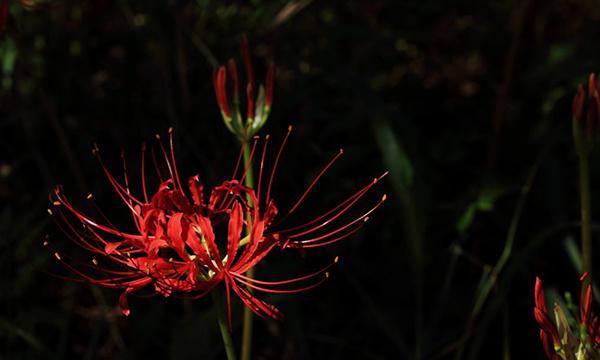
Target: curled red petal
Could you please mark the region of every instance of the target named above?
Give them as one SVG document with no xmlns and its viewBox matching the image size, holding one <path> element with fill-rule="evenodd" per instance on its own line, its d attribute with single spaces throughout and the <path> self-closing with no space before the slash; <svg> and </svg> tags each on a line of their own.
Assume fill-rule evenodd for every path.
<svg viewBox="0 0 600 360">
<path fill-rule="evenodd" d="M 536 279 L 534 291 L 535 307 L 539 309 L 545 313 L 547 313 L 547 308 L 546 306 L 544 293 L 542 281 L 539 277 L 536 277 Z"/>
<path fill-rule="evenodd" d="M 228 252 L 227 267 L 229 268 L 234 261 L 235 256 L 238 249 L 242 230 L 243 226 L 243 213 L 241 205 L 239 202 L 236 202 L 231 212 L 229 221 L 228 230 Z"/>
<path fill-rule="evenodd" d="M 189 260 L 185 251 L 185 245 L 184 236 L 187 236 L 188 232 L 189 225 L 185 219 L 183 213 L 175 213 L 169 218 L 167 226 L 167 231 L 169 243 L 181 258 L 184 262 Z"/>
<path fill-rule="evenodd" d="M 192 196 L 193 201 L 195 206 L 203 206 L 203 186 L 198 175 L 189 178 L 188 183 L 188 187 Z"/>
<path fill-rule="evenodd" d="M 215 85 L 216 89 L 216 94 L 218 103 L 221 110 L 227 117 L 231 117 L 231 111 L 229 105 L 226 83 L 227 79 L 227 75 L 225 67 L 221 66 L 217 72 Z"/>
</svg>

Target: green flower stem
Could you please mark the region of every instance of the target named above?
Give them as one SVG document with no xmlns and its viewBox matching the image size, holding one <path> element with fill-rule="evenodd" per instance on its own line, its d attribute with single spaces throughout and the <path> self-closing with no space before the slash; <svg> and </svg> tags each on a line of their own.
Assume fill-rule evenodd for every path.
<svg viewBox="0 0 600 360">
<path fill-rule="evenodd" d="M 228 323 L 227 316 L 223 307 L 223 303 L 221 294 L 220 289 L 217 288 L 210 292 L 212 296 L 220 330 L 222 336 L 225 349 L 228 360 L 236 360 L 235 350 L 230 331 Z"/>
<path fill-rule="evenodd" d="M 253 313 L 248 307 L 244 307 L 243 328 L 242 340 L 241 355 L 241 360 L 250 360 L 251 356 L 253 325 Z M 244 163 L 244 169 L 248 168 L 245 179 L 245 185 L 250 188 L 254 188 L 254 179 L 252 166 L 248 166 L 251 160 L 250 155 L 251 150 L 248 141 L 244 145 L 244 151 L 243 155 Z M 245 275 L 246 277 L 253 278 L 254 276 L 254 268 L 250 268 Z M 247 198 L 249 204 L 252 200 L 248 197 Z M 249 230 L 246 237 L 249 239 Z M 247 289 L 251 292 L 252 292 L 252 289 Z"/>
<path fill-rule="evenodd" d="M 592 242 L 591 219 L 591 202 L 590 198 L 589 169 L 589 156 L 585 153 L 579 153 L 579 174 L 580 188 L 581 214 L 582 263 L 582 271 L 588 273 L 585 283 L 585 287 L 592 282 Z"/>
</svg>

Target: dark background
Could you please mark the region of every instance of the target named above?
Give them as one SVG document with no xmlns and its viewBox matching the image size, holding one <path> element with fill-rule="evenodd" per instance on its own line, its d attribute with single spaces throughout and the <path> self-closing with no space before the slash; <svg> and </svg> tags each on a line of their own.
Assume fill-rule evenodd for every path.
<svg viewBox="0 0 600 360">
<path fill-rule="evenodd" d="M 48 219 L 48 193 L 59 183 L 77 204 L 90 192 L 115 222 L 129 226 L 126 207 L 119 205 L 90 150 L 95 141 L 102 148 L 109 167 L 118 171 L 121 148 L 133 169 L 138 168 L 140 144 L 174 126 L 180 172 L 186 177 L 199 172 L 213 186 L 231 173 L 240 146 L 221 122 L 212 87 L 213 66 L 237 55 L 240 34 L 248 33 L 259 78 L 263 79 L 266 64 L 273 59 L 279 66 L 272 115 L 262 132 L 280 140 L 289 124 L 295 127 L 273 190 L 282 206 L 295 200 L 319 169 L 342 146 L 346 153 L 307 202 L 300 218 L 321 212 L 385 169 L 392 173 L 362 206 L 386 192 L 391 198 L 360 233 L 336 245 L 313 251 L 275 254 L 257 268 L 259 278 L 280 279 L 316 268 L 339 254 L 342 260 L 330 280 L 316 290 L 296 295 L 264 297 L 287 314 L 285 321 L 255 320 L 254 356 L 258 359 L 539 359 L 544 358 L 532 312 L 534 276 L 543 276 L 549 293 L 571 291 L 578 300 L 578 223 L 577 165 L 571 137 L 571 101 L 577 85 L 598 68 L 600 3 L 592 0 L 396 1 L 358 0 L 334 1 L 99 1 L 12 2 L 0 50 L 0 359 L 53 358 L 102 359 L 126 358 L 221 359 L 225 356 L 209 298 L 193 301 L 159 297 L 130 299 L 132 315 L 123 318 L 116 305 L 119 292 L 61 280 L 49 274 L 62 272 L 49 250 L 41 246 L 46 234 L 55 247 L 70 252 L 74 247 Z M 592 204 L 600 204 L 596 153 L 592 157 Z M 234 341 L 241 340 L 241 304 L 235 303 Z M 488 293 L 480 291 L 479 283 L 492 284 Z"/>
</svg>

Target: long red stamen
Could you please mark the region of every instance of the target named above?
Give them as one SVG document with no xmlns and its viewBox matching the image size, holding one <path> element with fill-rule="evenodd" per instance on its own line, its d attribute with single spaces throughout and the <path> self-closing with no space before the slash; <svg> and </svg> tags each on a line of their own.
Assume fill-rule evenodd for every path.
<svg viewBox="0 0 600 360">
<path fill-rule="evenodd" d="M 246 168 L 245 168 L 241 178 L 240 179 L 240 183 L 243 183 L 245 179 L 250 168 L 252 167 L 253 163 L 252 161 L 259 138 L 257 135 L 253 140 L 253 144 L 247 162 L 248 162 Z"/>
<path fill-rule="evenodd" d="M 171 161 L 173 165 L 173 170 L 175 174 L 175 178 L 177 182 L 177 184 L 180 190 L 183 191 L 183 187 L 182 187 L 177 167 L 176 162 L 174 151 L 173 136 L 173 129 L 171 126 L 169 130 L 170 154 L 171 152 Z"/>
<path fill-rule="evenodd" d="M 291 289 L 274 289 L 268 288 L 250 283 L 241 279 L 236 279 L 241 283 L 255 290 L 256 290 L 268 293 L 280 294 L 284 294 L 297 293 L 307 291 L 312 289 L 318 286 L 327 280 L 328 276 L 325 276 L 317 282 L 306 286 L 301 288 Z"/>
<path fill-rule="evenodd" d="M 298 241 L 301 243 L 312 243 L 326 238 L 332 235 L 334 235 L 344 230 L 369 216 L 372 212 L 376 210 L 388 198 L 385 194 L 377 204 L 359 217 L 340 227 L 324 235 L 314 238 L 308 240 Z M 294 239 L 313 232 L 325 226 L 337 218 L 341 214 L 336 214 L 332 219 L 309 229 L 296 234 L 290 235 L 289 236 L 290 239 Z"/>
<path fill-rule="evenodd" d="M 230 329 L 232 328 L 232 324 L 231 305 L 231 288 L 229 282 L 233 280 L 228 276 L 225 276 L 224 279 L 225 282 L 226 296 L 227 311 L 228 317 L 228 325 Z"/>
<path fill-rule="evenodd" d="M 154 167 L 158 178 L 159 178 L 161 184 L 162 183 L 164 182 L 164 180 L 161 173 L 158 161 L 157 162 L 156 154 L 153 147 L 152 149 L 151 147 L 151 153 Z"/>
<path fill-rule="evenodd" d="M 367 185 L 362 188 L 333 208 L 321 215 L 306 223 L 291 228 L 285 229 L 280 231 L 280 233 L 285 234 L 292 232 L 297 231 L 304 228 L 312 226 L 317 223 L 326 218 L 332 214 L 337 214 L 324 221 L 325 225 L 329 223 L 350 209 L 354 203 L 356 203 L 363 196 L 376 184 L 383 178 L 387 176 L 388 172 L 386 172 L 380 176 L 381 177 L 376 178 Z"/>
<path fill-rule="evenodd" d="M 268 207 L 268 205 L 270 201 L 270 194 L 273 181 L 275 173 L 277 169 L 280 157 L 287 142 L 289 136 L 292 130 L 292 126 L 290 125 L 283 140 L 276 156 L 274 164 L 271 172 L 267 190 L 267 193 L 265 203 Z"/>
<path fill-rule="evenodd" d="M 101 166 L 103 171 L 107 177 L 109 181 L 115 190 L 115 191 L 128 206 L 132 212 L 137 214 L 137 211 L 133 207 L 130 200 L 140 205 L 143 203 L 133 196 L 120 184 L 108 169 L 104 163 L 100 155 L 98 148 L 96 147 L 92 153 L 96 156 Z"/>
<path fill-rule="evenodd" d="M 325 173 L 333 164 L 343 153 L 343 149 L 340 149 L 338 153 L 332 158 L 315 178 L 302 195 L 299 199 L 294 205 L 285 217 L 280 221 L 282 221 L 288 216 L 292 214 L 299 206 L 316 184 L 321 178 Z"/>
<path fill-rule="evenodd" d="M 255 284 L 271 286 L 274 286 L 291 284 L 311 279 L 317 276 L 322 274 L 328 270 L 338 262 L 340 258 L 336 257 L 333 262 L 322 268 L 312 273 L 307 274 L 296 278 L 286 280 L 278 281 L 263 281 L 248 277 L 238 273 L 232 272 L 235 277 L 249 282 Z"/>
<path fill-rule="evenodd" d="M 231 181 L 235 179 L 241 163 L 243 156 L 246 145 L 247 147 L 247 142 L 245 139 L 243 142 L 242 140 L 240 151 L 239 151 L 235 167 L 233 173 L 231 177 Z"/>
<path fill-rule="evenodd" d="M 142 187 L 145 203 L 149 203 L 147 192 L 146 182 L 145 161 L 145 157 L 146 147 L 145 143 L 142 144 L 141 157 L 141 171 L 142 183 Z"/>
<path fill-rule="evenodd" d="M 313 243 L 307 244 L 303 242 L 291 242 L 281 247 L 285 248 L 288 247 L 292 247 L 306 249 L 320 247 L 329 245 L 340 241 L 354 234 L 360 230 L 368 220 L 368 217 L 363 219 L 363 221 L 358 225 L 353 228 L 349 231 L 337 237 L 325 240 L 318 243 Z"/>
<path fill-rule="evenodd" d="M 156 134 L 155 136 L 159 144 L 159 146 L 163 155 L 171 179 L 174 180 L 174 174 L 170 159 L 164 146 L 162 142 L 161 138 L 159 134 Z"/>
<path fill-rule="evenodd" d="M 249 157 L 247 166 L 245 167 L 240 179 L 239 178 L 239 183 L 243 183 L 248 171 L 252 165 L 252 158 L 254 154 L 258 139 L 256 136 L 254 140 Z M 248 146 L 247 141 L 244 140 L 242 143 L 242 147 L 239 153 L 235 168 L 231 180 L 234 180 L 241 164 L 241 160 L 243 156 L 245 150 L 245 146 Z M 228 208 L 231 203 L 235 198 L 229 196 L 233 195 L 228 192 L 223 197 L 220 202 L 218 206 L 216 206 L 217 209 Z M 223 205 L 228 204 L 228 207 Z"/>
<path fill-rule="evenodd" d="M 58 188 L 54 191 L 58 201 L 68 209 L 81 221 L 95 227 L 108 233 L 124 237 L 135 239 L 142 239 L 142 235 L 136 235 L 125 233 L 101 224 L 83 214 L 83 213 L 74 208 L 66 198 L 62 196 L 63 195 Z"/>
<path fill-rule="evenodd" d="M 266 151 L 268 146 L 269 138 L 270 140 L 270 135 L 266 134 L 265 139 L 263 146 L 259 170 L 259 173 L 257 185 L 257 200 L 260 205 L 262 181 L 262 177 L 264 166 Z"/>
</svg>

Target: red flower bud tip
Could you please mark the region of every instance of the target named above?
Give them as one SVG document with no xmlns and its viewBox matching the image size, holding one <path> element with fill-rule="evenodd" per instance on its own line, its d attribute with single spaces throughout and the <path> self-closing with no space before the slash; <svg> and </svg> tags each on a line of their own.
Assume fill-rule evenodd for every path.
<svg viewBox="0 0 600 360">
<path fill-rule="evenodd" d="M 543 289 L 543 285 L 541 279 L 538 277 L 536 277 L 534 292 L 535 307 L 547 312 L 544 293 Z"/>
<path fill-rule="evenodd" d="M 591 96 L 597 91 L 597 83 L 595 73 L 590 73 L 588 81 L 588 96 L 592 97 Z"/>
<path fill-rule="evenodd" d="M 254 120 L 255 108 L 254 90 L 252 84 L 248 83 L 246 90 L 247 100 L 247 117 L 250 121 Z"/>
<path fill-rule="evenodd" d="M 240 42 L 240 51 L 245 74 L 245 83 L 241 81 L 238 73 L 236 60 L 231 59 L 227 61 L 226 68 L 232 80 L 233 99 L 228 98 L 226 83 L 223 82 L 225 77 L 220 67 L 214 74 L 214 85 L 218 103 L 227 125 L 230 131 L 237 135 L 241 140 L 250 140 L 255 133 L 262 128 L 268 118 L 272 104 L 275 72 L 275 67 L 271 64 L 267 69 L 265 84 L 257 84 L 255 80 L 250 49 L 247 36 L 243 35 Z M 246 96 L 245 106 L 246 106 L 245 123 L 238 123 L 245 116 L 240 109 L 241 100 L 240 96 Z M 234 127 L 229 121 L 232 117 L 237 120 Z M 233 108 L 229 109 L 230 101 L 233 101 Z M 241 87 L 242 94 L 239 93 Z"/>
<path fill-rule="evenodd" d="M 583 86 L 580 84 L 578 88 L 577 94 L 575 96 L 573 100 L 573 110 L 572 108 L 573 116 L 576 121 L 581 121 L 584 108 L 585 96 L 585 92 Z"/>
<path fill-rule="evenodd" d="M 547 310 L 542 282 L 540 278 L 536 277 L 534 292 L 534 300 L 535 304 L 534 309 L 534 317 L 541 329 L 540 336 L 541 340 L 549 358 L 552 358 L 551 354 L 554 354 L 554 346 L 549 346 L 553 344 L 560 344 L 560 340 L 558 332 L 556 328 L 551 320 Z"/>
<path fill-rule="evenodd" d="M 588 324 L 590 319 L 591 310 L 592 296 L 592 290 L 589 284 L 586 291 L 582 288 L 582 292 L 580 302 L 580 324 Z"/>
<path fill-rule="evenodd" d="M 248 83 L 254 85 L 254 76 L 252 62 L 251 60 L 249 44 L 247 36 L 243 34 L 240 43 L 240 50 L 242 57 L 243 62 L 245 67 L 247 80 Z"/>
<path fill-rule="evenodd" d="M 239 84 L 238 73 L 236 63 L 234 59 L 230 59 L 227 65 L 229 73 L 232 79 L 233 85 L 233 94 L 235 99 L 239 99 Z"/>
<path fill-rule="evenodd" d="M 227 118 L 231 118 L 231 110 L 230 110 L 228 97 L 226 85 L 227 79 L 227 75 L 225 67 L 221 66 L 217 72 L 215 79 L 215 91 L 217 99 L 218 104 L 222 112 Z"/>
<path fill-rule="evenodd" d="M 267 71 L 266 80 L 266 87 L 265 104 L 267 108 L 270 108 L 272 104 L 273 96 L 274 83 L 275 73 L 275 67 L 273 63 L 271 63 Z"/>
</svg>

